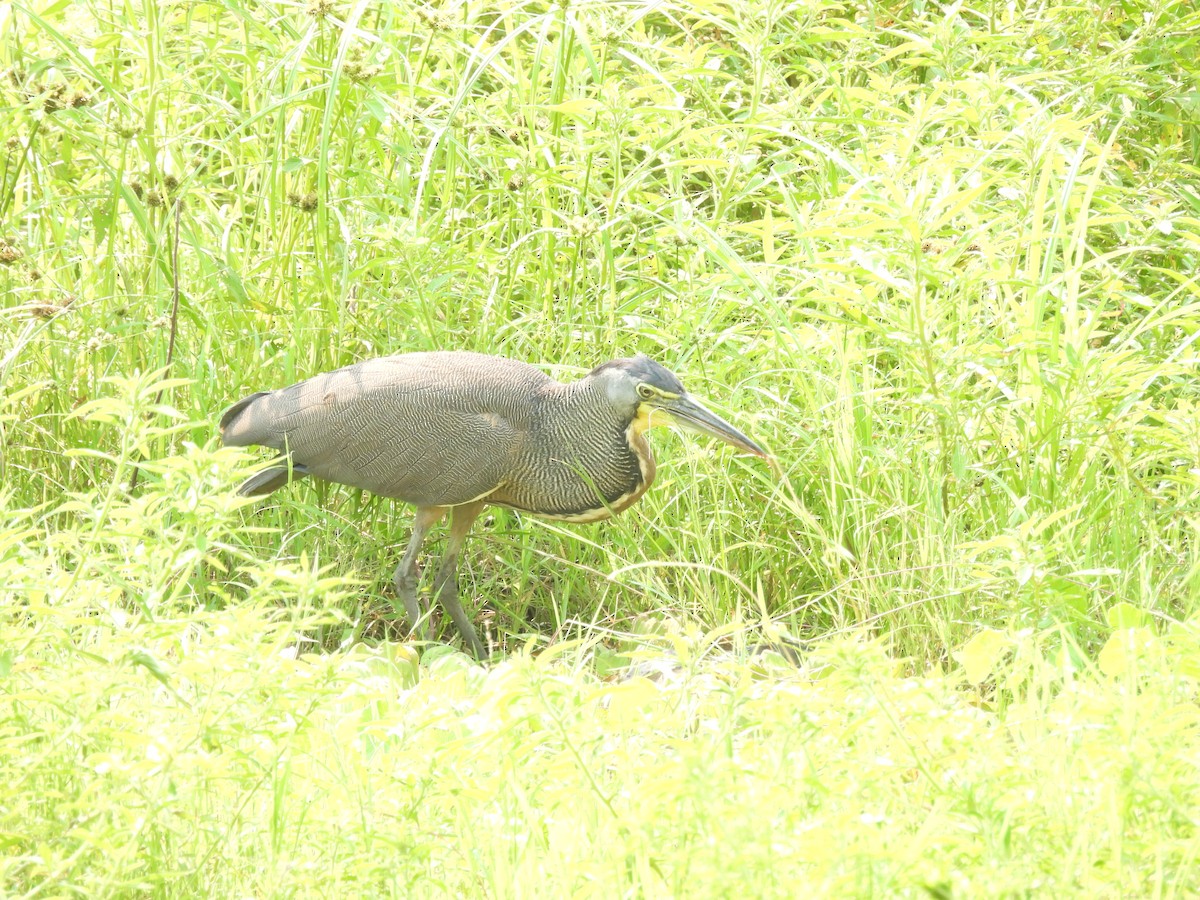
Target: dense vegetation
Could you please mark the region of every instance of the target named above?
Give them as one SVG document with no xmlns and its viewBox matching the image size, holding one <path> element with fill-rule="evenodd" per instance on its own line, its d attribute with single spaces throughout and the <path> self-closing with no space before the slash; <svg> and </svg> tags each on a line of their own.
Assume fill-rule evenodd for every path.
<svg viewBox="0 0 1200 900">
<path fill-rule="evenodd" d="M 970 896 L 1190 896 L 1200 891 L 1200 625 L 1200 13 L 1189 0 L 622 3 L 131 3 L 0 3 L 0 798 L 0 891 L 11 896 L 724 896 Z M 372 355 L 431 348 L 471 349 L 523 358 L 568 381 L 610 357 L 648 352 L 776 455 L 778 471 L 705 441 L 655 431 L 660 480 L 639 506 L 607 525 L 563 526 L 495 511 L 470 540 L 460 583 L 499 657 L 482 667 L 450 648 L 407 644 L 389 580 L 410 510 L 343 488 L 303 484 L 251 504 L 233 493 L 257 455 L 216 447 L 214 420 L 236 398 Z"/>
</svg>

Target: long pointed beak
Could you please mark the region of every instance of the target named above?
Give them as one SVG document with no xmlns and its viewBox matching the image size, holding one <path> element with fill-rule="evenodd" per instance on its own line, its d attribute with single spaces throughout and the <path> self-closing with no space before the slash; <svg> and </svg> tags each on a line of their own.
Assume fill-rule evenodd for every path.
<svg viewBox="0 0 1200 900">
<path fill-rule="evenodd" d="M 660 408 L 682 426 L 709 435 L 762 458 L 769 459 L 769 454 L 760 446 L 729 423 L 689 396 L 685 395 L 674 400 L 664 402 Z"/>
</svg>

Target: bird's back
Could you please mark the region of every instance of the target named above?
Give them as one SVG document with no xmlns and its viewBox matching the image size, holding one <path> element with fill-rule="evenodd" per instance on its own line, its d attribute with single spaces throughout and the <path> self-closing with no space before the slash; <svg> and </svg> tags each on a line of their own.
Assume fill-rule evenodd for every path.
<svg viewBox="0 0 1200 900">
<path fill-rule="evenodd" d="M 221 420 L 222 441 L 233 446 L 264 445 L 288 454 L 306 473 L 422 506 L 454 506 L 492 493 L 510 472 L 513 460 L 527 453 L 535 398 L 555 383 L 536 368 L 518 361 L 465 352 L 413 353 L 364 361 L 279 390 L 250 396 L 230 409 Z"/>
</svg>

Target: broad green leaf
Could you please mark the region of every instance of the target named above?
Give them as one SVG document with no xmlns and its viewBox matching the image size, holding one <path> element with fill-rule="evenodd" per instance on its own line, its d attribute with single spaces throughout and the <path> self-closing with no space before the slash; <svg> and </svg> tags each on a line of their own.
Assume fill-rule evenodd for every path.
<svg viewBox="0 0 1200 900">
<path fill-rule="evenodd" d="M 958 651 L 952 654 L 962 665 L 969 681 L 977 684 L 985 680 L 992 672 L 997 664 L 1010 647 L 1011 641 L 1004 633 L 991 629 L 984 629 L 975 635 Z"/>
<path fill-rule="evenodd" d="M 1152 629 L 1143 627 L 1117 629 L 1110 637 L 1098 655 L 1097 663 L 1101 671 L 1110 677 L 1117 677 L 1138 671 L 1138 661 L 1144 657 L 1149 650 L 1156 646 L 1158 640 Z"/>
<path fill-rule="evenodd" d="M 1126 602 L 1119 602 L 1106 611 L 1105 618 L 1108 626 L 1115 630 L 1140 628 L 1150 624 L 1151 619 L 1145 610 L 1136 607 Z"/>
</svg>

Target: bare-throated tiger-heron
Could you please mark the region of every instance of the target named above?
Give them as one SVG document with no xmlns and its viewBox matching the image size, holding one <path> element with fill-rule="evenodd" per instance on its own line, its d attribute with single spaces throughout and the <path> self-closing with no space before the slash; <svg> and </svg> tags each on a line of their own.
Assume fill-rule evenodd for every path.
<svg viewBox="0 0 1200 900">
<path fill-rule="evenodd" d="M 429 528 L 451 512 L 449 540 L 432 590 L 475 655 L 482 659 L 485 650 L 459 601 L 455 573 L 458 554 L 474 520 L 486 505 L 503 506 L 553 519 L 587 523 L 605 519 L 633 505 L 654 481 L 656 465 L 644 431 L 670 420 L 767 459 L 764 449 L 689 395 L 675 375 L 644 355 L 607 362 L 572 384 L 560 384 L 529 363 L 469 352 L 420 352 L 367 360 L 277 390 L 252 394 L 229 408 L 219 422 L 224 445 L 264 445 L 282 453 L 269 466 L 247 479 L 239 490 L 244 495 L 261 496 L 305 475 L 349 485 L 415 505 L 417 510 L 413 533 L 395 573 L 395 586 L 414 630 L 427 637 L 418 592 L 417 555 Z"/>
</svg>

